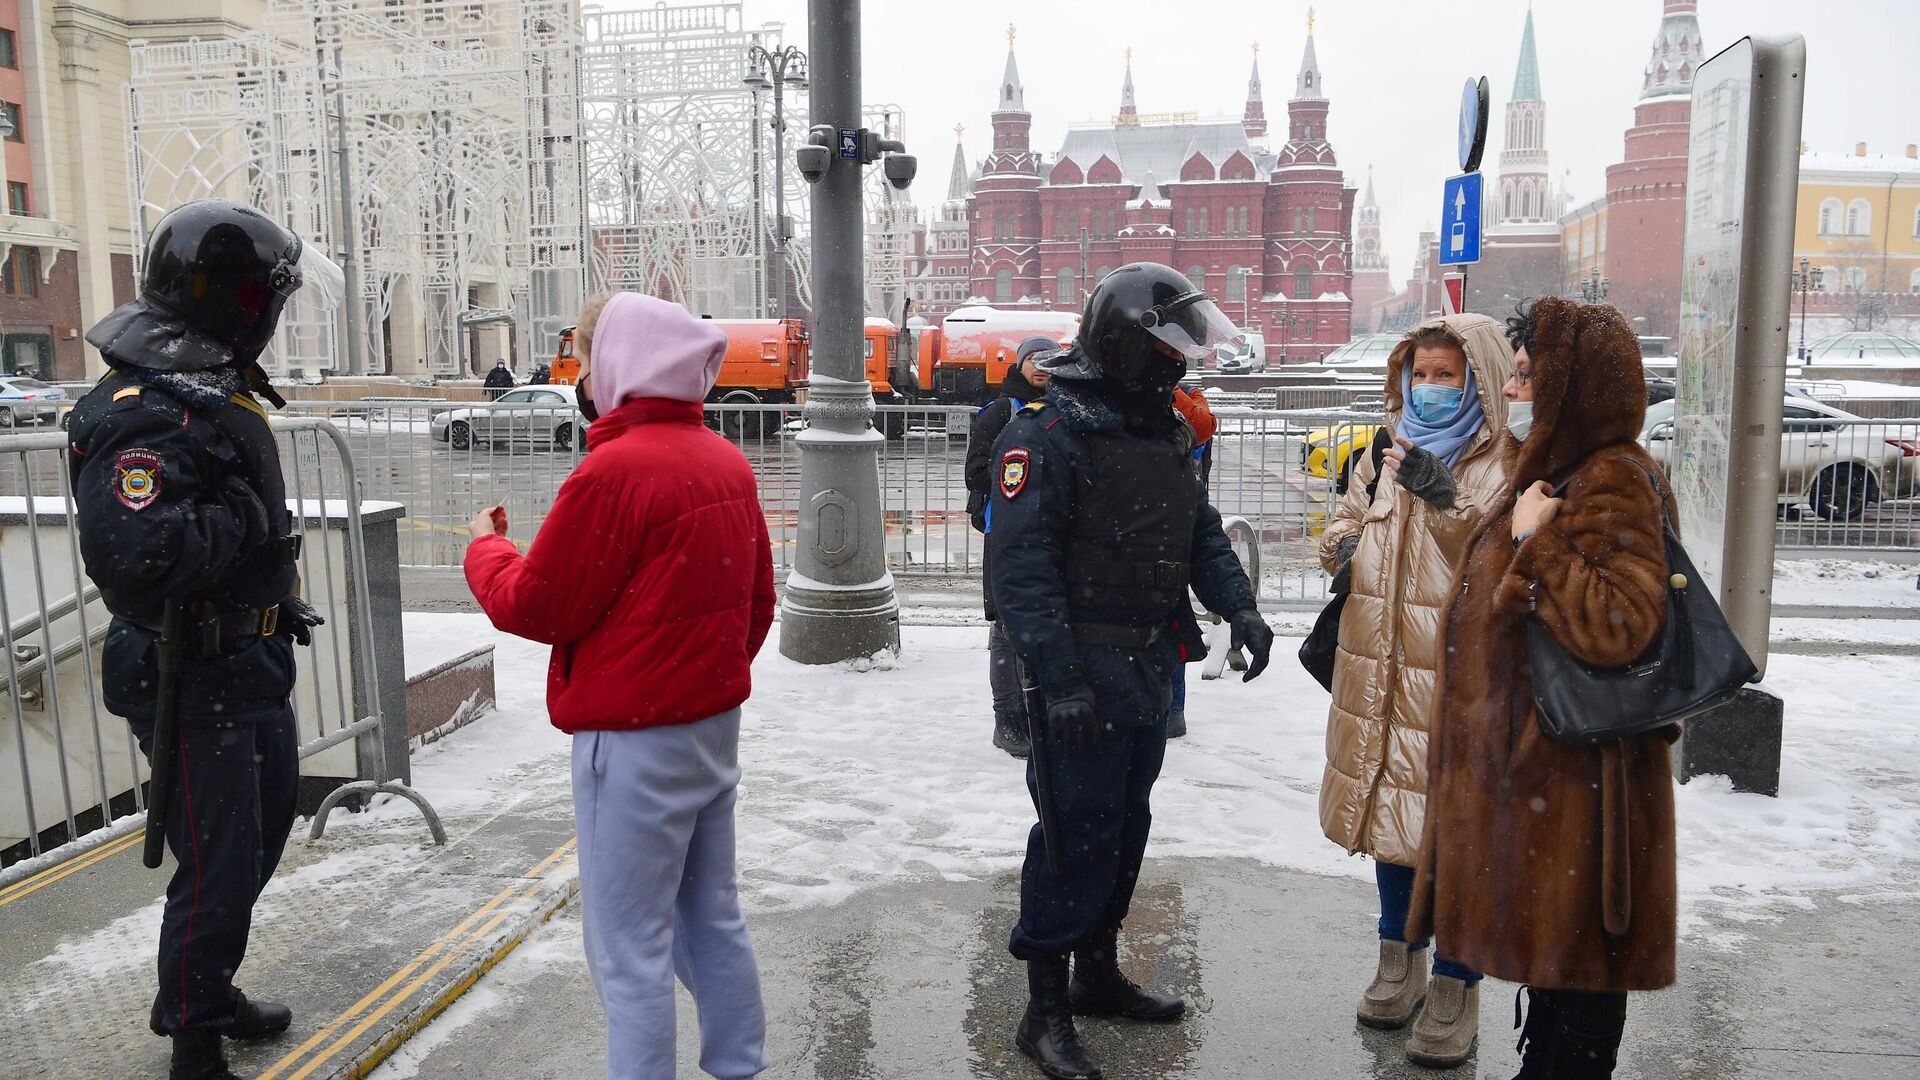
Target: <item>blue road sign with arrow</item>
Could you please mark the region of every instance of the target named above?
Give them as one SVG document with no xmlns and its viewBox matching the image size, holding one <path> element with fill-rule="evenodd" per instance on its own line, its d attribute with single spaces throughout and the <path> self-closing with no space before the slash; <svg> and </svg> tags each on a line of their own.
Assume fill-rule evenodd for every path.
<svg viewBox="0 0 1920 1080">
<path fill-rule="evenodd" d="M 1449 178 L 1445 182 L 1440 234 L 1439 264 L 1444 266 L 1477 263 L 1480 259 L 1481 237 L 1481 216 L 1483 201 L 1483 173 L 1471 172 Z"/>
</svg>

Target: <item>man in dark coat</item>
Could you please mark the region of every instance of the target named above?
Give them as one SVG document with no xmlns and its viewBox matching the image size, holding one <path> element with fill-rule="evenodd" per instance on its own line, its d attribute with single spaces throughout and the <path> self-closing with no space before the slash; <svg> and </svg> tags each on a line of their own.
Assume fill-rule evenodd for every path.
<svg viewBox="0 0 1920 1080">
<path fill-rule="evenodd" d="M 317 307 L 339 300 L 343 279 L 338 267 L 254 208 L 221 199 L 179 207 L 160 220 L 149 243 L 139 298 L 109 314 L 86 335 L 111 369 L 74 407 L 69 428 L 72 484 L 82 560 L 113 617 L 102 650 L 103 699 L 110 711 L 127 719 L 145 754 L 166 750 L 173 760 L 163 829 L 177 864 L 167 890 L 158 953 L 159 989 L 148 1021 L 153 1031 L 173 1038 L 170 1080 L 232 1080 L 220 1041 L 278 1035 L 292 1020 L 287 1006 L 251 1001 L 232 984 L 245 953 L 254 903 L 276 867 L 294 818 L 299 744 L 290 699 L 295 677 L 293 642 L 305 643 L 320 618 L 296 596 L 299 542 L 288 506 L 275 440 L 255 393 L 283 405 L 257 365 L 289 297 L 304 284 Z M 160 633 L 169 607 L 184 611 L 187 641 L 166 643 L 180 651 L 171 745 L 160 747 Z"/>
<path fill-rule="evenodd" d="M 1251 651 L 1250 679 L 1265 669 L 1273 635 L 1256 608 L 1255 595 L 1192 466 L 1189 430 L 1172 407 L 1172 391 L 1187 368 L 1237 332 L 1210 299 L 1170 267 L 1141 262 L 1113 271 L 1089 297 L 1078 345 L 1047 362 L 1051 377 L 1046 397 L 1021 408 L 995 444 L 988 544 L 989 591 L 1024 671 L 1045 701 L 1027 774 L 1037 804 L 1047 790 L 1060 866 L 1048 862 L 1046 824 L 1032 828 L 1022 878 L 1020 919 L 1011 935 L 1010 952 L 1029 963 L 1030 1000 L 1015 1042 L 1048 1076 L 1068 1080 L 1099 1077 L 1072 1024 L 1074 1012 L 1153 1021 L 1178 1020 L 1185 1003 L 1135 986 L 1117 967 L 1117 944 L 1149 835 L 1151 790 L 1164 754 L 1173 669 L 1204 655 L 1205 646 L 1187 599 L 1189 584 L 1207 607 L 1232 621 L 1234 643 Z"/>
<path fill-rule="evenodd" d="M 990 491 L 993 444 L 1019 409 L 1042 395 L 1050 376 L 1039 364 L 1062 349 L 1058 342 L 1038 334 L 1021 342 L 1016 351 L 1016 364 L 1010 367 L 1003 381 L 1001 397 L 978 410 L 971 423 L 965 467 L 969 514 L 974 528 L 984 534 L 988 531 L 988 496 Z M 990 680 L 995 723 L 992 743 L 1017 759 L 1025 759 L 1030 751 L 1027 724 L 1015 656 L 1003 627 L 998 620 L 989 588 L 985 592 L 985 615 L 992 624 L 989 642 Z M 988 577 L 983 565 L 983 586 Z"/>
<path fill-rule="evenodd" d="M 484 383 L 489 400 L 496 400 L 515 385 L 513 376 L 504 359 L 499 359 L 494 367 L 485 378 Z"/>
</svg>

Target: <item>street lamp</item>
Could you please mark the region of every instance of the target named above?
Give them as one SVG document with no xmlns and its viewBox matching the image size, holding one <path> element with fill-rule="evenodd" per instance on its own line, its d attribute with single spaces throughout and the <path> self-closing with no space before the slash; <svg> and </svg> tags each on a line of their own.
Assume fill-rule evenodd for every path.
<svg viewBox="0 0 1920 1080">
<path fill-rule="evenodd" d="M 1610 289 L 1610 280 L 1599 273 L 1598 266 L 1591 268 L 1589 276 L 1581 282 L 1581 292 L 1584 302 L 1591 304 L 1603 302 L 1606 298 Z"/>
<path fill-rule="evenodd" d="M 1803 257 L 1799 261 L 1799 266 L 1793 273 L 1793 286 L 1800 294 L 1801 305 L 1800 322 L 1800 338 L 1797 353 L 1799 359 L 1803 364 L 1807 358 L 1806 337 L 1807 295 L 1812 282 L 1812 274 L 1808 258 Z"/>
<path fill-rule="evenodd" d="M 1249 282 L 1255 271 L 1250 267 L 1237 267 L 1233 269 L 1241 279 L 1240 288 L 1243 301 L 1243 328 L 1251 332 L 1250 301 Z"/>
<path fill-rule="evenodd" d="M 806 54 L 795 45 L 771 52 L 761 44 L 756 34 L 747 51 L 742 83 L 756 94 L 770 88 L 774 92 L 773 113 L 769 125 L 774 134 L 775 188 L 775 258 L 779 274 L 774 307 L 774 318 L 786 318 L 786 249 L 792 233 L 790 221 L 784 211 L 784 88 L 789 85 L 799 89 L 808 85 L 808 60 Z M 755 213 L 759 217 L 762 208 L 756 204 Z"/>
</svg>

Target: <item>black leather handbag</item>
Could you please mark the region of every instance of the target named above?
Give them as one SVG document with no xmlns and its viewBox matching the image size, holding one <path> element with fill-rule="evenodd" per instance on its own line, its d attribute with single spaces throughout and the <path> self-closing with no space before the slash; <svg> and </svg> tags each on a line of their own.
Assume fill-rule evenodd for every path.
<svg viewBox="0 0 1920 1080">
<path fill-rule="evenodd" d="M 1339 626 L 1350 589 L 1350 570 L 1335 577 L 1332 589 L 1334 595 L 1318 616 L 1312 629 L 1303 642 L 1298 653 L 1301 664 L 1324 688 L 1331 692 L 1337 651 Z M 1368 452 L 1374 465 L 1374 479 L 1365 488 L 1370 502 L 1377 489 L 1380 468 L 1386 447 L 1392 443 L 1391 431 L 1383 426 L 1377 430 Z"/>
<path fill-rule="evenodd" d="M 1636 460 L 1652 481 L 1662 513 L 1664 543 L 1669 573 L 1666 612 L 1659 635 L 1642 656 L 1623 667 L 1597 667 L 1574 658 L 1536 618 L 1528 623 L 1528 649 L 1535 709 L 1542 734 L 1556 742 L 1588 746 L 1605 744 L 1681 722 L 1713 709 L 1733 697 L 1740 687 L 1759 678 L 1758 670 L 1699 576 L 1665 511 L 1666 497 L 1661 477 Z M 1564 483 L 1552 493 L 1558 498 L 1568 485 Z"/>
</svg>

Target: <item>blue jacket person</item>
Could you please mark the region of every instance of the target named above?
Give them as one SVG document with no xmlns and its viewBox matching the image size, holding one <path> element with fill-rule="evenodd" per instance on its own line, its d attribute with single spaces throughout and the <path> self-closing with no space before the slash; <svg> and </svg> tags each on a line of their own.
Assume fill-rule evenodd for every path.
<svg viewBox="0 0 1920 1080">
<path fill-rule="evenodd" d="M 208 199 L 176 208 L 158 222 L 146 252 L 139 297 L 103 318 L 86 336 L 110 366 L 108 374 L 76 404 L 69 422 L 71 475 L 83 562 L 113 617 L 102 649 L 103 698 L 109 710 L 127 719 L 147 756 L 154 756 L 159 627 L 169 602 L 183 606 L 189 647 L 179 672 L 165 834 L 177 864 L 168 887 L 158 949 L 158 990 L 149 1018 L 153 1031 L 173 1038 L 171 1080 L 230 1079 L 221 1039 L 271 1036 L 288 1028 L 292 1013 L 283 1005 L 248 1000 L 232 983 L 245 954 L 254 904 L 279 860 L 294 817 L 299 743 L 289 699 L 295 676 L 293 638 L 304 642 L 319 618 L 295 596 L 297 547 L 273 434 L 255 392 L 281 405 L 257 364 L 291 295 L 307 284 L 305 299 L 338 301 L 341 274 L 327 259 L 251 206 Z"/>
<path fill-rule="evenodd" d="M 1234 641 L 1254 654 L 1247 679 L 1265 668 L 1273 635 L 1256 609 L 1255 594 L 1189 459 L 1191 434 L 1172 408 L 1172 393 L 1187 367 L 1238 334 L 1214 303 L 1172 268 L 1144 262 L 1115 270 L 1089 296 L 1076 346 L 1045 362 L 1051 376 L 1045 397 L 1020 409 L 995 443 L 988 564 L 992 600 L 1025 670 L 1044 698 L 1044 722 L 1034 726 L 1047 751 L 1029 760 L 1029 786 L 1040 799 L 1039 768 L 1046 768 L 1063 859 L 1058 875 L 1048 867 L 1041 826 L 1032 829 L 1022 877 L 1020 918 L 1011 935 L 1011 953 L 1029 964 L 1030 1000 L 1015 1041 L 1049 1076 L 1070 1080 L 1099 1076 L 1073 1030 L 1073 1012 L 1160 1021 L 1178 1020 L 1184 1002 L 1138 988 L 1120 972 L 1115 954 L 1148 837 L 1150 792 L 1164 756 L 1173 671 L 1205 654 L 1188 587 L 1209 609 L 1231 620 Z"/>
</svg>

